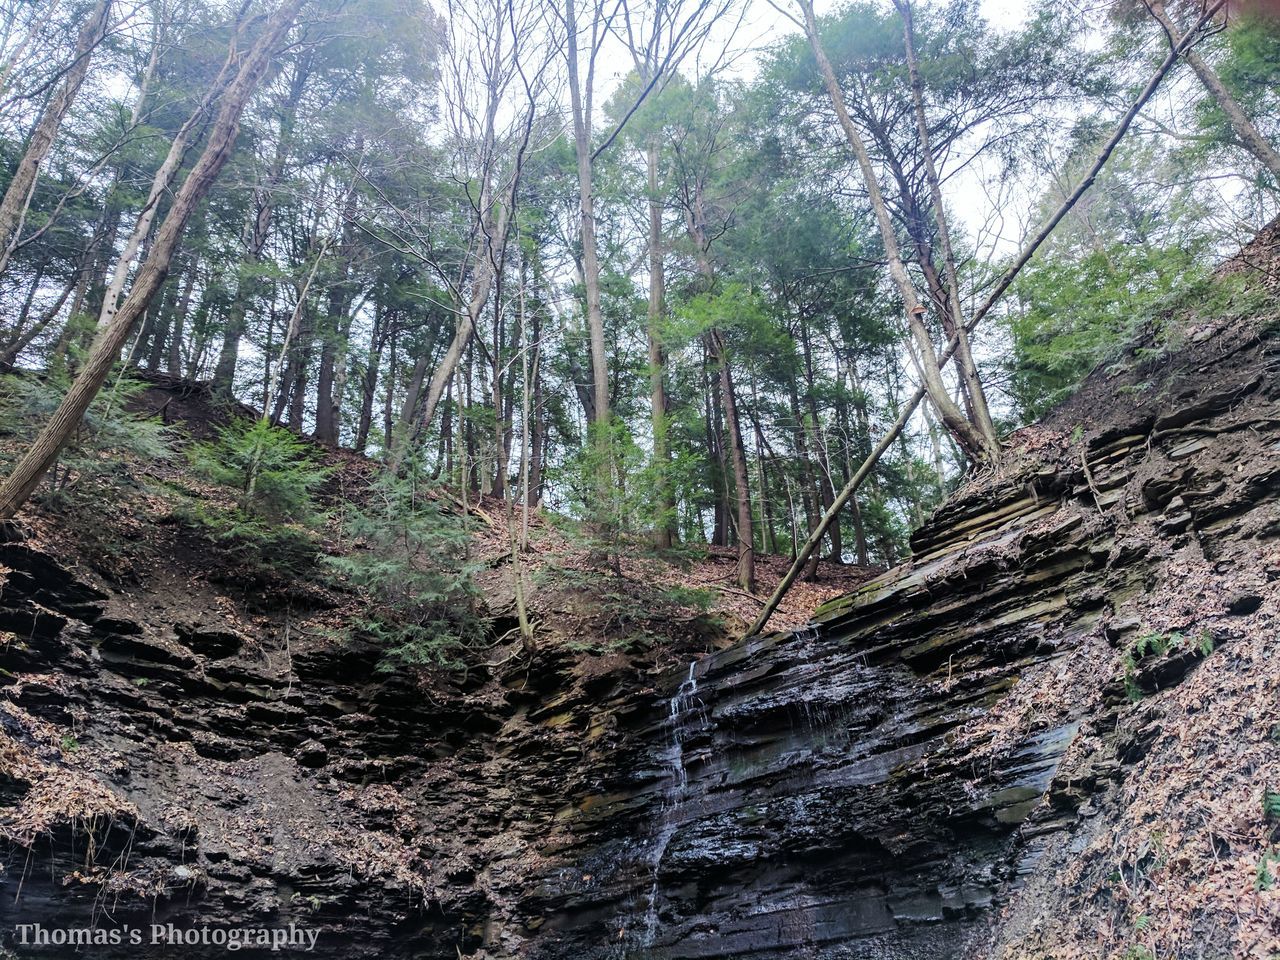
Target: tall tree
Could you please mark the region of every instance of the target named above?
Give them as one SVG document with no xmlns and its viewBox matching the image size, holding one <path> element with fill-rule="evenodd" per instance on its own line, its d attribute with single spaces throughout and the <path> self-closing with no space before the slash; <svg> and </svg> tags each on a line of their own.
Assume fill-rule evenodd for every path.
<svg viewBox="0 0 1280 960">
<path fill-rule="evenodd" d="M 917 294 L 900 251 L 895 229 L 864 139 L 849 115 L 842 89 L 822 44 L 811 0 L 797 0 L 803 13 L 805 31 L 829 97 L 847 141 L 855 157 L 877 221 L 890 274 L 901 299 L 914 349 L 913 358 L 921 373 L 930 401 L 949 431 L 972 458 L 981 463 L 989 463 L 999 456 L 998 445 L 988 438 L 969 420 L 952 399 L 940 371 L 938 357 L 924 320 L 927 311 Z"/>
<path fill-rule="evenodd" d="M 1182 55 L 1225 116 L 1240 145 L 1247 149 L 1271 174 L 1280 185 L 1280 152 L 1264 137 L 1233 96 L 1223 81 L 1194 45 L 1186 46 Z M 1176 49 L 1183 44 L 1186 37 L 1171 18 L 1162 0 L 1143 0 L 1151 14 L 1158 22 L 1166 34 L 1170 47 Z"/>
<path fill-rule="evenodd" d="M 19 237 L 23 221 L 34 192 L 39 171 L 88 72 L 93 53 L 105 36 L 112 7 L 112 0 L 96 0 L 80 30 L 70 63 L 55 91 L 41 113 L 21 158 L 0 202 L 0 272 L 2 272 Z"/>
<path fill-rule="evenodd" d="M 118 359 L 122 347 L 167 276 L 172 259 L 189 218 L 214 183 L 234 148 L 241 114 L 306 0 L 285 0 L 263 23 L 259 37 L 241 61 L 236 75 L 223 94 L 219 112 L 206 141 L 203 152 L 180 187 L 122 307 L 97 336 L 85 362 L 63 401 L 0 487 L 0 519 L 11 519 L 33 492 L 58 457 Z"/>
</svg>

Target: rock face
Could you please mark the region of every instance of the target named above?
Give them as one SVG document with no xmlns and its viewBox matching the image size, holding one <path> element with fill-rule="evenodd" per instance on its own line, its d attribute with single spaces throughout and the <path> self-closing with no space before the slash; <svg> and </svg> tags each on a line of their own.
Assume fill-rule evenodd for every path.
<svg viewBox="0 0 1280 960">
<path fill-rule="evenodd" d="M 249 621 L 232 617 L 215 589 L 174 581 L 118 593 L 23 543 L 4 544 L 0 628 L 7 631 L 0 716 L 0 824 L 7 849 L 0 928 L 120 926 L 300 927 L 319 932 L 313 955 L 339 957 L 640 958 L 933 958 L 1104 955 L 1026 946 L 1064 904 L 1053 887 L 1072 863 L 1090 865 L 1088 844 L 1108 827 L 1127 829 L 1125 783 L 1143 783 L 1165 746 L 1165 705 L 1191 677 L 1244 676 L 1263 697 L 1276 685 L 1260 668 L 1274 652 L 1280 524 L 1280 343 L 1249 322 L 1195 329 L 1185 349 L 1116 379 L 1097 378 L 1047 424 L 1021 432 L 1001 473 L 971 482 L 914 537 L 912 560 L 819 611 L 813 629 L 750 639 L 668 671 L 640 658 L 587 658 L 562 650 L 433 689 L 375 671 L 377 651 L 295 632 L 292 611 L 265 608 Z M 1244 956 L 1248 909 L 1202 943 L 1202 957 Z M 1240 733 L 1230 760 L 1266 775 L 1265 733 Z M 174 956 L 173 947 L 96 947 L 94 956 Z M 1235 853 L 1247 860 L 1266 836 L 1232 834 Z"/>
</svg>

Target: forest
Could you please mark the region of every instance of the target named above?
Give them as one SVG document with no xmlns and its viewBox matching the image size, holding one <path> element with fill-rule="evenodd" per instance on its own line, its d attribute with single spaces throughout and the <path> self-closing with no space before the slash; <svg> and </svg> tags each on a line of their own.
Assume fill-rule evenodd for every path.
<svg viewBox="0 0 1280 960">
<path fill-rule="evenodd" d="M 1267 0 L 0 0 L 0 959 L 102 933 L 105 957 L 219 956 L 251 935 L 309 936 L 308 953 L 347 960 L 797 960 L 1273 960 L 1280 955 L 1280 672 L 1280 7 Z"/>
</svg>

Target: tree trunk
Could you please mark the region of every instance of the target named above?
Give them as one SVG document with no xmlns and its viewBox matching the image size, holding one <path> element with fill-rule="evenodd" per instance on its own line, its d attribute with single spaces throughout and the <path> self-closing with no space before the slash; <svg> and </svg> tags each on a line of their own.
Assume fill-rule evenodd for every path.
<svg viewBox="0 0 1280 960">
<path fill-rule="evenodd" d="M 13 366 L 21 352 L 54 321 L 79 282 L 79 277 L 83 272 L 83 263 L 80 270 L 64 285 L 61 293 L 54 303 L 29 329 L 17 336 L 10 338 L 0 353 L 0 369 L 7 369 Z"/>
<path fill-rule="evenodd" d="M 719 331 L 713 328 L 710 332 L 710 340 L 718 366 L 725 420 L 725 432 L 729 441 L 734 477 L 737 511 L 737 582 L 747 592 L 754 593 L 755 588 L 753 516 L 751 506 L 748 470 L 737 407 L 737 400 L 727 351 Z"/>
<path fill-rule="evenodd" d="M 1183 57 L 1187 62 L 1228 119 L 1231 128 L 1241 145 L 1251 153 L 1265 166 L 1280 185 L 1280 154 L 1264 137 L 1248 117 L 1217 74 L 1192 46 L 1184 52 Z M 1148 3 L 1148 8 L 1167 33 L 1171 47 L 1175 48 L 1183 42 L 1184 38 L 1170 19 L 1161 0 L 1153 0 Z"/>
<path fill-rule="evenodd" d="M 375 310 L 370 339 L 370 351 L 361 380 L 361 401 L 353 449 L 358 453 L 364 452 L 372 425 L 373 409 L 382 354 L 387 340 L 386 327 L 392 322 L 386 315 L 384 306 L 380 303 L 375 302 Z"/>
<path fill-rule="evenodd" d="M 930 400 L 945 424 L 968 454 L 979 463 L 989 461 L 989 453 L 981 433 L 964 415 L 951 399 L 941 375 L 938 358 L 924 321 L 925 309 L 920 303 L 900 252 L 894 228 L 865 143 L 850 117 L 839 82 L 821 44 L 814 15 L 812 0 L 799 0 L 803 11 L 806 33 L 839 122 L 858 163 L 879 228 L 890 272 L 903 303 L 908 329 L 915 344 L 921 374 Z"/>
<path fill-rule="evenodd" d="M 708 334 L 702 337 L 703 353 L 703 363 L 702 367 L 705 402 L 705 416 L 708 453 L 712 461 L 711 482 L 714 505 L 714 510 L 711 545 L 726 547 L 730 545 L 730 513 L 728 505 L 728 465 L 725 459 L 722 417 L 721 383 L 718 377 L 712 375 L 711 367 L 714 351 Z"/>
<path fill-rule="evenodd" d="M 956 361 L 970 406 L 974 424 L 981 438 L 985 460 L 996 460 L 999 455 L 999 441 L 981 380 L 971 350 L 968 332 L 965 328 L 959 290 L 958 273 L 925 111 L 922 80 L 915 51 L 910 0 L 894 0 L 902 16 L 904 27 L 904 43 L 921 152 L 946 275 L 949 308 L 958 339 Z"/>
<path fill-rule="evenodd" d="M 414 443 L 428 429 L 446 389 L 474 332 L 479 318 L 488 300 L 495 277 L 495 271 L 504 254 L 509 231 L 511 213 L 514 208 L 519 185 L 523 152 L 530 130 L 531 119 L 524 127 L 524 139 L 517 151 L 517 158 L 505 191 L 498 205 L 496 222 L 492 210 L 494 204 L 489 170 L 485 175 L 479 199 L 480 226 L 474 265 L 471 296 L 464 310 L 459 312 L 457 329 L 429 383 L 422 414 L 403 443 Z M 397 470 L 404 452 L 398 442 L 393 449 L 389 464 L 393 470 Z M 488 128 L 490 139 L 492 135 L 492 116 Z"/>
<path fill-rule="evenodd" d="M 755 585 L 753 520 L 747 462 L 737 407 L 737 401 L 728 354 L 719 330 L 714 327 L 708 331 L 707 338 L 712 357 L 718 367 L 719 384 L 724 416 L 724 433 L 728 443 L 734 478 L 737 522 L 737 580 L 744 590 L 754 594 Z M 696 193 L 689 223 L 690 238 L 694 241 L 696 258 L 704 286 L 709 292 L 714 284 L 714 270 L 708 252 L 709 246 L 700 192 Z"/>
<path fill-rule="evenodd" d="M 11 342 L 20 338 L 26 326 L 35 297 L 44 279 L 47 261 L 39 263 L 28 287 L 17 317 L 14 322 L 12 327 L 4 332 L 4 340 Z"/>
<path fill-rule="evenodd" d="M 169 191 L 178 173 L 191 140 L 197 136 L 210 108 L 232 77 L 236 53 L 234 44 L 215 79 L 204 95 L 198 107 L 177 132 L 161 165 L 155 172 L 147 199 L 135 222 L 107 286 L 97 322 L 100 328 L 109 323 L 117 308 L 131 265 L 141 250 L 160 207 L 162 199 Z"/>
<path fill-rule="evenodd" d="M 802 355 L 805 374 L 805 398 L 811 426 L 809 433 L 812 448 L 813 460 L 817 465 L 817 500 L 824 510 L 829 508 L 834 499 L 834 490 L 831 477 L 831 466 L 822 434 L 815 392 L 811 340 L 807 318 L 802 314 L 800 318 Z M 829 532 L 830 548 L 829 557 L 837 562 L 841 562 L 843 551 L 840 524 L 833 524 Z"/>
<path fill-rule="evenodd" d="M 183 277 L 179 275 L 170 277 L 166 285 L 160 308 L 156 313 L 156 320 L 148 334 L 146 323 L 134 351 L 136 357 L 139 347 L 149 347 L 145 366 L 148 371 L 157 371 L 160 367 L 169 334 L 180 297 Z"/>
<path fill-rule="evenodd" d="M 608 424 L 610 416 L 609 382 L 601 301 L 600 278 L 594 211 L 593 172 L 590 136 L 590 88 L 586 92 L 586 103 L 579 73 L 578 29 L 576 13 L 576 0 L 564 0 L 564 13 L 567 35 L 568 78 L 571 104 L 579 190 L 579 209 L 581 228 L 582 268 L 585 290 L 593 389 L 594 421 L 598 426 Z M 606 459 L 602 469 L 609 471 L 610 465 Z M 606 474 L 601 483 L 608 484 L 609 478 Z"/>
<path fill-rule="evenodd" d="M 674 507 L 670 486 L 669 466 L 670 460 L 667 433 L 667 405 L 665 385 L 665 360 L 661 334 L 661 324 L 664 310 L 665 286 L 664 253 L 662 246 L 662 206 L 658 193 L 658 150 L 656 142 L 651 141 L 646 147 L 649 229 L 648 237 L 649 291 L 647 326 L 648 355 L 651 395 L 651 416 L 653 439 L 653 456 L 656 469 L 655 505 L 658 511 L 653 540 L 657 549 L 671 549 L 674 538 Z"/>
<path fill-rule="evenodd" d="M 77 95 L 89 68 L 93 52 L 105 36 L 113 0 L 98 0 L 79 32 L 72 62 L 57 89 L 43 110 L 23 154 L 0 202 L 0 274 L 4 271 L 19 236 L 35 188 L 40 166 L 46 158 L 63 121 Z"/>
<path fill-rule="evenodd" d="M 398 359 L 397 355 L 398 341 L 398 325 L 392 325 L 390 334 L 388 374 L 386 380 L 383 409 L 383 440 L 384 456 L 390 452 L 392 445 L 394 424 L 393 420 L 394 400 L 398 369 Z"/>
<path fill-rule="evenodd" d="M 348 193 L 343 216 L 344 220 L 343 237 L 338 249 L 337 275 L 328 291 L 328 306 L 323 330 L 320 362 L 317 377 L 317 395 L 314 439 L 328 446 L 336 448 L 339 442 L 341 389 L 335 390 L 343 376 L 338 370 L 343 366 L 353 296 L 350 280 L 350 265 L 356 249 L 356 227 L 354 222 L 357 209 L 357 193 L 354 182 Z M 363 138 L 357 138 L 357 153 L 363 152 Z"/>
<path fill-rule="evenodd" d="M 283 111 L 278 139 L 270 172 L 265 183 L 255 193 L 256 210 L 250 227 L 247 231 L 247 246 L 242 264 L 243 275 L 237 285 L 212 380 L 215 395 L 227 400 L 232 394 L 240 340 L 245 333 L 249 302 L 261 292 L 262 281 L 253 272 L 260 261 L 269 237 L 275 202 L 275 191 L 283 177 L 285 163 L 291 144 L 298 106 L 310 74 L 309 69 L 300 65 L 294 75 Z"/>
<path fill-rule="evenodd" d="M 187 272 L 185 285 L 174 315 L 167 354 L 167 374 L 172 377 L 179 377 L 181 369 L 181 352 L 185 323 L 199 271 L 199 257 L 195 256 L 192 260 Z"/>
<path fill-rule="evenodd" d="M 305 0 L 285 0 L 268 20 L 259 39 L 245 57 L 233 82 L 229 85 L 203 151 L 177 193 L 123 305 L 106 327 L 99 331 L 87 359 L 63 401 L 0 488 L 0 519 L 10 519 L 30 496 L 59 455 L 107 377 L 129 335 L 164 280 L 189 217 L 212 186 L 232 152 L 244 108 Z"/>
<path fill-rule="evenodd" d="M 526 495 L 526 510 L 536 506 L 541 500 L 545 438 L 545 426 L 541 369 L 541 321 L 542 311 L 540 305 L 536 305 L 531 317 L 532 369 L 532 397 L 530 414 L 533 420 L 529 451 L 529 465 Z"/>
</svg>

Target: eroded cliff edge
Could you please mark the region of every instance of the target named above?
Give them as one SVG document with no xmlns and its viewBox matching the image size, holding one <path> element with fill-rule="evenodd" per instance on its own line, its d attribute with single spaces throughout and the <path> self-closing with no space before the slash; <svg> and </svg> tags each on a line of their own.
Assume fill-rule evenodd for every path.
<svg viewBox="0 0 1280 960">
<path fill-rule="evenodd" d="M 970 482 L 913 539 L 913 559 L 818 612 L 816 629 L 753 639 L 707 655 L 583 657 L 561 648 L 432 687 L 376 672 L 377 651 L 304 630 L 292 603 L 240 595 L 188 576 L 184 564 L 135 586 L 111 583 L 20 541 L 0 546 L 4 567 L 0 781 L 6 854 L 0 923 L 117 924 L 303 925 L 321 931 L 315 953 L 337 957 L 717 957 L 912 958 L 1009 957 L 1270 957 L 1279 950 L 1280 897 L 1268 882 L 1276 838 L 1262 798 L 1280 787 L 1280 639 L 1280 344 L 1275 313 L 1280 231 L 1272 227 L 1228 267 L 1273 293 L 1268 313 L 1186 315 L 1176 345 L 1112 375 L 1102 370 L 1046 422 L 1018 433 L 1000 473 Z"/>
</svg>

